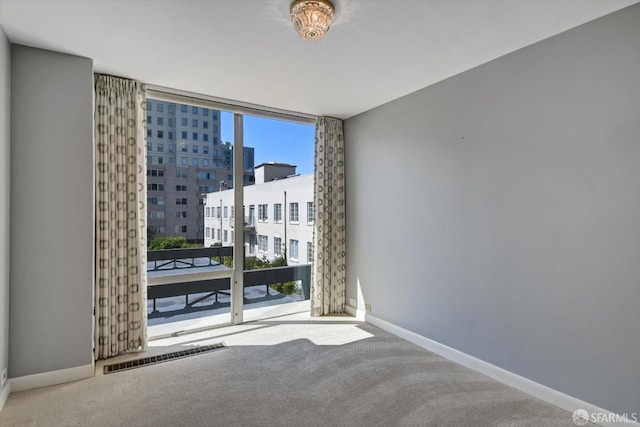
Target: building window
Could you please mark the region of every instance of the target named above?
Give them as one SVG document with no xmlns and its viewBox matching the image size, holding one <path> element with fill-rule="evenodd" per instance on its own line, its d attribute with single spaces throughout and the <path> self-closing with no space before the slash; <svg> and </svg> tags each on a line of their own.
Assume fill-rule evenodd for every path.
<svg viewBox="0 0 640 427">
<path fill-rule="evenodd" d="M 181 131 L 181 138 L 184 140 L 186 140 L 188 136 L 186 135 L 188 135 L 186 131 Z M 183 147 L 183 151 L 186 151 L 185 147 Z"/>
<path fill-rule="evenodd" d="M 164 132 L 162 130 L 158 130 L 157 133 L 157 138 L 159 138 L 160 139 L 164 137 Z"/>
<path fill-rule="evenodd" d="M 187 211 L 177 211 L 176 214 L 176 218 L 187 218 Z"/>
<path fill-rule="evenodd" d="M 307 242 L 307 262 L 309 263 L 313 263 L 313 246 L 312 242 Z"/>
<path fill-rule="evenodd" d="M 183 117 L 182 119 L 181 117 L 181 125 L 183 126 L 187 126 L 188 124 L 188 119 Z"/>
<path fill-rule="evenodd" d="M 192 139 L 195 141 L 199 140 L 198 139 L 198 134 L 197 132 L 193 132 L 192 135 Z"/>
<path fill-rule="evenodd" d="M 266 204 L 259 204 L 258 207 L 258 217 L 259 221 L 261 221 L 266 222 L 268 219 L 268 215 L 267 211 L 268 205 Z"/>
<path fill-rule="evenodd" d="M 221 240 L 220 229 L 217 229 L 216 232 L 216 240 L 220 241 Z"/>
<path fill-rule="evenodd" d="M 185 198 L 177 198 L 176 201 L 176 205 L 187 205 L 187 199 Z"/>
<path fill-rule="evenodd" d="M 218 132 L 218 126 L 216 125 L 212 125 L 212 131 L 214 132 Z"/>
<path fill-rule="evenodd" d="M 205 133 L 201 136 L 203 137 L 203 141 L 208 142 L 209 140 L 209 135 L 206 133 Z"/>
<path fill-rule="evenodd" d="M 168 121 L 168 126 L 170 127 L 174 127 L 174 120 L 173 118 L 169 118 Z"/>
<path fill-rule="evenodd" d="M 267 253 L 268 251 L 268 237 L 265 235 L 258 235 L 258 250 L 261 252 Z"/>
<path fill-rule="evenodd" d="M 228 231 L 226 230 L 224 230 L 224 242 L 227 242 L 228 240 Z"/>
<path fill-rule="evenodd" d="M 147 151 L 152 151 L 152 144 L 151 142 L 147 142 Z"/>
<path fill-rule="evenodd" d="M 186 113 L 188 112 L 188 108 L 187 105 L 181 105 L 181 112 Z"/>
<path fill-rule="evenodd" d="M 220 219 L 221 215 L 221 209 L 220 207 L 216 207 L 216 218 Z"/>
<path fill-rule="evenodd" d="M 209 167 L 209 160 L 207 159 L 203 159 L 203 167 Z"/>
<path fill-rule="evenodd" d="M 148 215 L 150 219 L 164 219 L 165 217 L 165 212 L 163 211 L 149 211 Z"/>
<path fill-rule="evenodd" d="M 163 117 L 157 117 L 157 125 L 161 125 L 162 126 L 164 125 L 163 121 Z"/>
<path fill-rule="evenodd" d="M 163 104 L 159 103 L 157 105 L 157 112 L 163 112 Z"/>
<path fill-rule="evenodd" d="M 212 113 L 212 118 L 215 120 L 217 120 L 217 113 L 215 112 Z"/>
<path fill-rule="evenodd" d="M 313 225 L 314 213 L 314 206 L 313 202 L 307 202 L 307 224 L 311 225 L 312 223 Z"/>
<path fill-rule="evenodd" d="M 176 178 L 187 178 L 187 169 L 183 168 L 176 168 Z"/>
<path fill-rule="evenodd" d="M 157 151 L 160 152 L 164 152 L 164 144 L 160 143 L 158 143 L 157 146 Z"/>
<path fill-rule="evenodd" d="M 152 137 L 152 129 L 147 129 L 147 136 L 148 138 Z"/>
<path fill-rule="evenodd" d="M 175 114 L 175 105 L 173 104 L 169 104 L 168 108 L 168 112 L 171 114 Z"/>
<path fill-rule="evenodd" d="M 168 152 L 170 153 L 174 153 L 175 151 L 175 144 L 169 144 L 168 147 Z M 169 132 L 170 138 L 171 140 L 171 134 L 173 133 Z"/>
<path fill-rule="evenodd" d="M 211 228 L 207 227 L 206 226 L 205 233 L 206 238 L 210 238 L 211 237 L 210 234 L 210 229 Z"/>
<path fill-rule="evenodd" d="M 198 166 L 199 164 L 199 162 L 197 158 L 192 158 L 192 162 L 193 166 Z"/>
<path fill-rule="evenodd" d="M 203 121 L 203 127 L 204 129 L 208 129 L 209 128 L 208 124 L 209 125 L 208 121 Z"/>
<path fill-rule="evenodd" d="M 281 203 L 277 203 L 273 205 L 274 209 L 274 222 L 276 223 L 280 223 L 282 220 L 282 205 Z"/>
<path fill-rule="evenodd" d="M 198 128 L 198 121 L 197 119 L 193 119 L 192 122 L 192 127 L 194 128 Z"/>
<path fill-rule="evenodd" d="M 152 104 L 151 102 L 147 102 L 146 104 L 147 106 L 147 110 L 151 110 L 152 108 Z"/>
<path fill-rule="evenodd" d="M 175 231 L 175 233 L 186 233 L 187 231 L 187 226 L 185 225 L 176 225 L 174 229 Z"/>
<path fill-rule="evenodd" d="M 209 147 L 207 146 L 203 146 L 203 152 L 204 154 L 208 154 L 209 152 Z M 205 134 L 204 136 L 206 136 Z"/>
<path fill-rule="evenodd" d="M 186 157 L 182 157 L 181 160 L 181 164 L 186 166 L 187 164 L 188 166 L 188 159 Z"/>
<path fill-rule="evenodd" d="M 296 240 L 290 239 L 290 251 L 289 258 L 293 260 L 298 260 L 298 240 Z"/>
<path fill-rule="evenodd" d="M 198 114 L 198 107 L 194 106 L 192 106 L 192 114 Z"/>
<path fill-rule="evenodd" d="M 217 137 L 213 137 L 213 144 L 217 144 L 218 143 L 218 139 Z"/>
<path fill-rule="evenodd" d="M 168 163 L 171 164 L 175 164 L 175 158 L 173 157 L 169 157 L 168 159 Z"/>
<path fill-rule="evenodd" d="M 153 183 L 148 183 L 147 186 L 147 190 L 150 191 L 164 191 L 164 184 L 160 183 L 161 184 Z"/>
<path fill-rule="evenodd" d="M 282 239 L 279 237 L 274 237 L 274 255 L 278 257 L 281 256 L 282 256 Z"/>
<path fill-rule="evenodd" d="M 174 140 L 174 133 L 173 131 L 169 131 L 168 134 L 168 139 L 170 140 Z"/>
<path fill-rule="evenodd" d="M 164 163 L 164 157 L 160 156 L 158 158 L 158 165 L 163 165 Z"/>
<path fill-rule="evenodd" d="M 208 109 L 203 107 L 202 110 L 202 115 L 204 116 L 208 116 L 209 109 L 208 111 Z"/>
<path fill-rule="evenodd" d="M 193 145 L 192 148 L 192 152 L 194 153 L 198 153 L 199 149 L 199 146 L 197 145 Z"/>
<path fill-rule="evenodd" d="M 162 177 L 164 176 L 164 172 L 163 170 L 149 169 L 147 171 L 147 176 L 158 177 Z"/>
<path fill-rule="evenodd" d="M 223 218 L 226 219 L 228 218 L 228 207 L 226 206 L 224 206 L 223 213 Z"/>
<path fill-rule="evenodd" d="M 185 185 L 176 185 L 176 191 L 187 191 L 187 186 Z"/>
<path fill-rule="evenodd" d="M 293 224 L 295 224 L 299 223 L 299 218 L 298 203 L 294 202 L 289 204 L 289 222 Z"/>
<path fill-rule="evenodd" d="M 210 218 L 210 209 L 211 209 L 210 207 L 206 207 L 206 211 L 205 214 L 206 218 Z"/>
<path fill-rule="evenodd" d="M 147 199 L 149 205 L 164 205 L 164 197 L 153 197 Z"/>
</svg>

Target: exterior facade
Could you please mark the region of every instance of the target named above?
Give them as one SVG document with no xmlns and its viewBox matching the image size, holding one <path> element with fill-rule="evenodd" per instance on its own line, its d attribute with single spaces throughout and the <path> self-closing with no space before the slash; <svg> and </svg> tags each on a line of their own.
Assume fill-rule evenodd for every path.
<svg viewBox="0 0 640 427">
<path fill-rule="evenodd" d="M 147 99 L 147 166 L 148 240 L 158 237 L 173 236 L 182 236 L 191 242 L 201 240 L 204 232 L 203 194 L 233 188 L 233 144 L 220 141 L 220 111 L 205 108 L 156 100 Z M 244 146 L 244 158 L 243 185 L 249 185 L 254 183 L 254 148 Z"/>
<path fill-rule="evenodd" d="M 256 166 L 256 184 L 244 188 L 244 225 L 245 256 L 254 256 L 272 261 L 279 257 L 286 257 L 288 265 L 312 263 L 313 259 L 313 223 L 314 217 L 313 194 L 313 174 L 299 176 L 295 174 L 295 166 L 279 163 L 269 163 Z M 232 245 L 235 231 L 233 225 L 233 191 L 220 191 L 207 194 L 205 204 L 205 216 L 204 245 L 208 247 L 215 244 L 226 246 Z M 265 183 L 264 176 L 269 179 Z"/>
</svg>

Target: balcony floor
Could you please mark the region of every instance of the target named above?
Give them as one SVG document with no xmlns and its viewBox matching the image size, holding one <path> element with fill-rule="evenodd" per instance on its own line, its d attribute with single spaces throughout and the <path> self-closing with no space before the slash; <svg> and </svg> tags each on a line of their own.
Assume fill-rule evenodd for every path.
<svg viewBox="0 0 640 427">
<path fill-rule="evenodd" d="M 148 323 L 148 335 L 151 339 L 212 328 L 231 323 L 229 303 L 229 297 L 224 295 L 219 296 L 220 305 L 212 306 L 212 302 L 206 300 L 197 304 L 191 309 L 184 310 L 184 296 L 159 299 L 157 305 L 164 313 L 163 317 L 149 318 Z M 271 297 L 266 296 L 265 286 L 261 285 L 245 289 L 244 320 L 246 322 L 304 312 L 308 313 L 310 309 L 310 300 L 299 301 L 291 297 L 270 290 Z M 152 301 L 148 301 L 148 311 L 152 310 Z M 190 300 L 195 300 L 198 295 L 192 295 Z"/>
</svg>

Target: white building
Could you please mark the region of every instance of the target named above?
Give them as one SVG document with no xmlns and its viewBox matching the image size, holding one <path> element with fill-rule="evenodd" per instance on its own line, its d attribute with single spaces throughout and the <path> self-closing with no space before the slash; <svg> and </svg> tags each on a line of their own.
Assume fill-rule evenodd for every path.
<svg viewBox="0 0 640 427">
<path fill-rule="evenodd" d="M 256 185 L 244 187 L 244 227 L 245 255 L 272 260 L 286 255 L 289 265 L 311 263 L 313 259 L 313 174 L 300 176 L 295 174 L 295 166 L 282 163 L 264 163 L 255 167 Z M 233 189 L 207 194 L 205 204 L 205 227 L 204 242 L 205 248 L 217 243 L 227 246 L 232 245 L 235 231 L 233 225 L 234 212 L 233 207 Z"/>
</svg>

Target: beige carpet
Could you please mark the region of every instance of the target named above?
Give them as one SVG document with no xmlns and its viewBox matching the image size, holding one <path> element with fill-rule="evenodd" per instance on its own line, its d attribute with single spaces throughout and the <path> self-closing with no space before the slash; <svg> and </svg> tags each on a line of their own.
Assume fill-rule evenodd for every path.
<svg viewBox="0 0 640 427">
<path fill-rule="evenodd" d="M 554 426 L 575 426 L 569 413 L 442 358 L 376 328 L 347 317 L 312 319 L 305 315 L 295 315 L 153 342 L 149 354 L 171 351 L 186 345 L 201 345 L 224 341 L 231 348 L 109 375 L 98 374 L 91 379 L 12 394 L 0 414 L 0 426 L 364 426 Z"/>
</svg>

